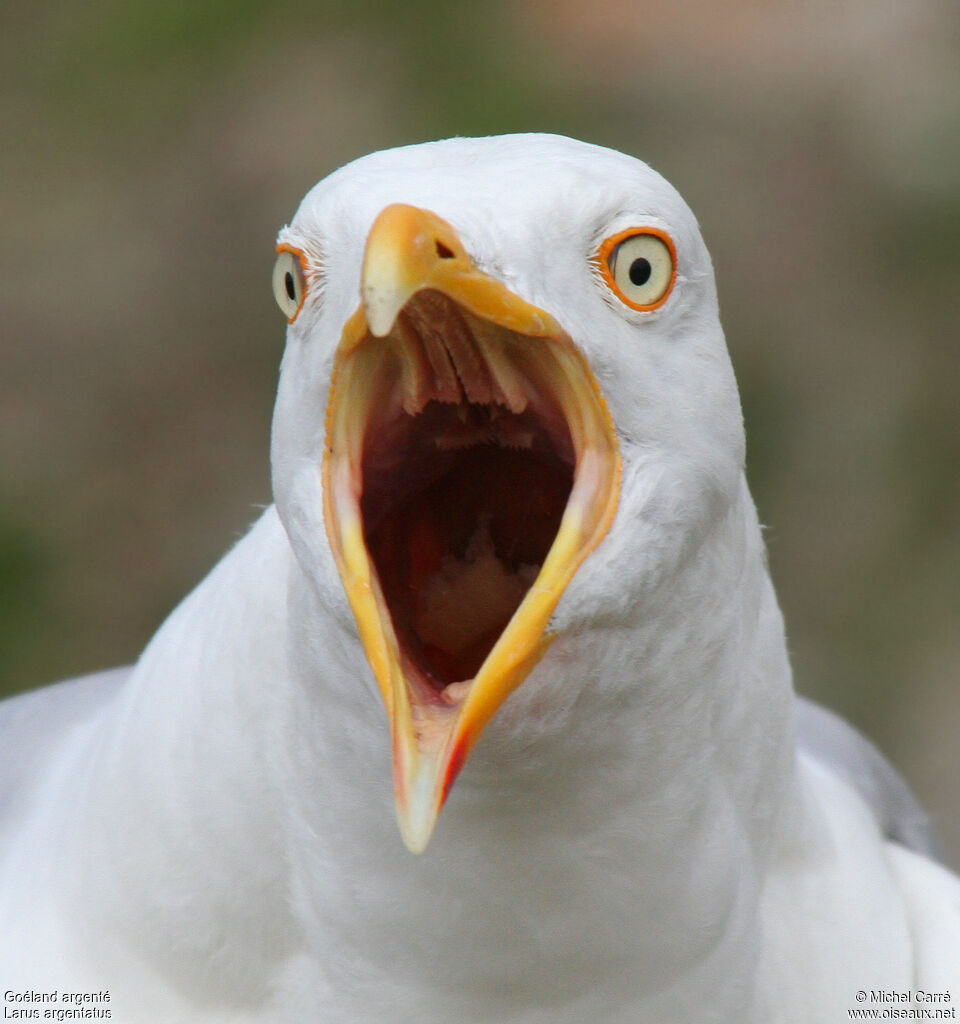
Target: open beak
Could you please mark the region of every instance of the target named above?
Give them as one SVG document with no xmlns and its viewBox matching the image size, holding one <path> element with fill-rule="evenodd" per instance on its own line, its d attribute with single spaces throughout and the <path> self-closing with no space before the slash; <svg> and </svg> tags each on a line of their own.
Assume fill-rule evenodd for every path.
<svg viewBox="0 0 960 1024">
<path fill-rule="evenodd" d="M 619 493 L 620 458 L 613 425 L 598 385 L 581 353 L 553 318 L 474 267 L 452 227 L 429 211 L 398 204 L 382 210 L 367 238 L 361 281 L 361 305 L 345 325 L 335 359 L 327 416 L 327 441 L 323 469 L 324 514 L 329 541 L 391 723 L 396 808 L 404 841 L 413 853 L 425 849 L 445 798 L 480 734 L 509 694 L 521 684 L 549 645 L 548 621 L 574 573 L 609 530 Z"/>
</svg>

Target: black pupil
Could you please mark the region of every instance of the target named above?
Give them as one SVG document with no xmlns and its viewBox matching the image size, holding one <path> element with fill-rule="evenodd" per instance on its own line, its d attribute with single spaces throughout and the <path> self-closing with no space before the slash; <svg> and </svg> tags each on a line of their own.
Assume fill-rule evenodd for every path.
<svg viewBox="0 0 960 1024">
<path fill-rule="evenodd" d="M 630 280 L 635 286 L 642 286 L 648 282 L 652 273 L 652 268 L 648 259 L 640 257 L 634 260 L 631 264 L 628 272 Z"/>
<path fill-rule="evenodd" d="M 286 293 L 291 300 L 296 300 L 296 294 L 295 281 L 292 272 L 288 271 L 284 277 Z M 631 276 L 632 274 L 632 268 L 631 270 Z"/>
</svg>

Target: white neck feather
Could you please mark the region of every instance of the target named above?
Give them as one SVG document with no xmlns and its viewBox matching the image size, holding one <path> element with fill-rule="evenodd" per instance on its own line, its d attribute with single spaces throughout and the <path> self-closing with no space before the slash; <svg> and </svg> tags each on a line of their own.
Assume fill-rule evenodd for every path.
<svg viewBox="0 0 960 1024">
<path fill-rule="evenodd" d="M 427 853 L 415 858 L 403 848 L 393 816 L 389 740 L 384 712 L 355 635 L 323 605 L 298 567 L 273 509 L 176 611 L 148 648 L 77 776 L 76 815 L 104 819 L 76 860 L 90 907 L 124 941 L 143 948 L 187 988 L 236 986 L 238 995 L 262 993 L 285 959 L 306 988 L 329 983 L 331 1004 L 349 1014 L 353 989 L 381 991 L 388 1017 L 405 1020 L 404 992 L 429 981 L 437 1006 L 490 1012 L 490 992 L 499 992 L 505 1011 L 545 998 L 580 1007 L 625 1006 L 639 992 L 653 1013 L 660 998 L 675 1016 L 679 999 L 729 1001 L 727 1019 L 744 1019 L 756 954 L 756 907 L 775 816 L 793 801 L 792 695 L 779 611 L 769 582 L 753 506 L 744 483 L 737 506 L 690 554 L 656 608 L 635 611 L 642 619 L 557 639 L 539 668 L 504 707 L 461 774 Z M 352 985 L 329 976 L 343 954 L 361 965 Z M 569 977 L 569 991 L 557 990 L 557 977 Z"/>
</svg>

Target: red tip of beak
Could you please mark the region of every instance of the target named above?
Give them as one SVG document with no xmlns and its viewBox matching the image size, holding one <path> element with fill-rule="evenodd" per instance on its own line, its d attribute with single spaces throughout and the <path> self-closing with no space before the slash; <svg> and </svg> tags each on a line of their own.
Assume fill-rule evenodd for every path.
<svg viewBox="0 0 960 1024">
<path fill-rule="evenodd" d="M 442 797 L 441 803 L 444 803 L 467 757 L 468 751 L 466 739 L 462 735 L 451 752 L 443 782 Z"/>
</svg>

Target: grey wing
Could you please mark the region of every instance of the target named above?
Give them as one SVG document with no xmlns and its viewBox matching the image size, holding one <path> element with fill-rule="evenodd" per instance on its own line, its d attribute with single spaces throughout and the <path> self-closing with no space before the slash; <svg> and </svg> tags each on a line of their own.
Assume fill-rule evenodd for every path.
<svg viewBox="0 0 960 1024">
<path fill-rule="evenodd" d="M 18 695 L 0 702 L 0 825 L 11 825 L 20 803 L 29 797 L 31 786 L 43 773 L 45 765 L 54 754 L 64 736 L 73 729 L 92 719 L 116 694 L 133 668 L 126 666 L 77 678 Z"/>
<path fill-rule="evenodd" d="M 901 776 L 878 750 L 862 735 L 837 715 L 806 699 L 798 697 L 796 705 L 797 739 L 799 749 L 819 761 L 854 788 L 873 812 L 885 837 L 936 860 L 941 860 L 929 819 Z"/>
</svg>

